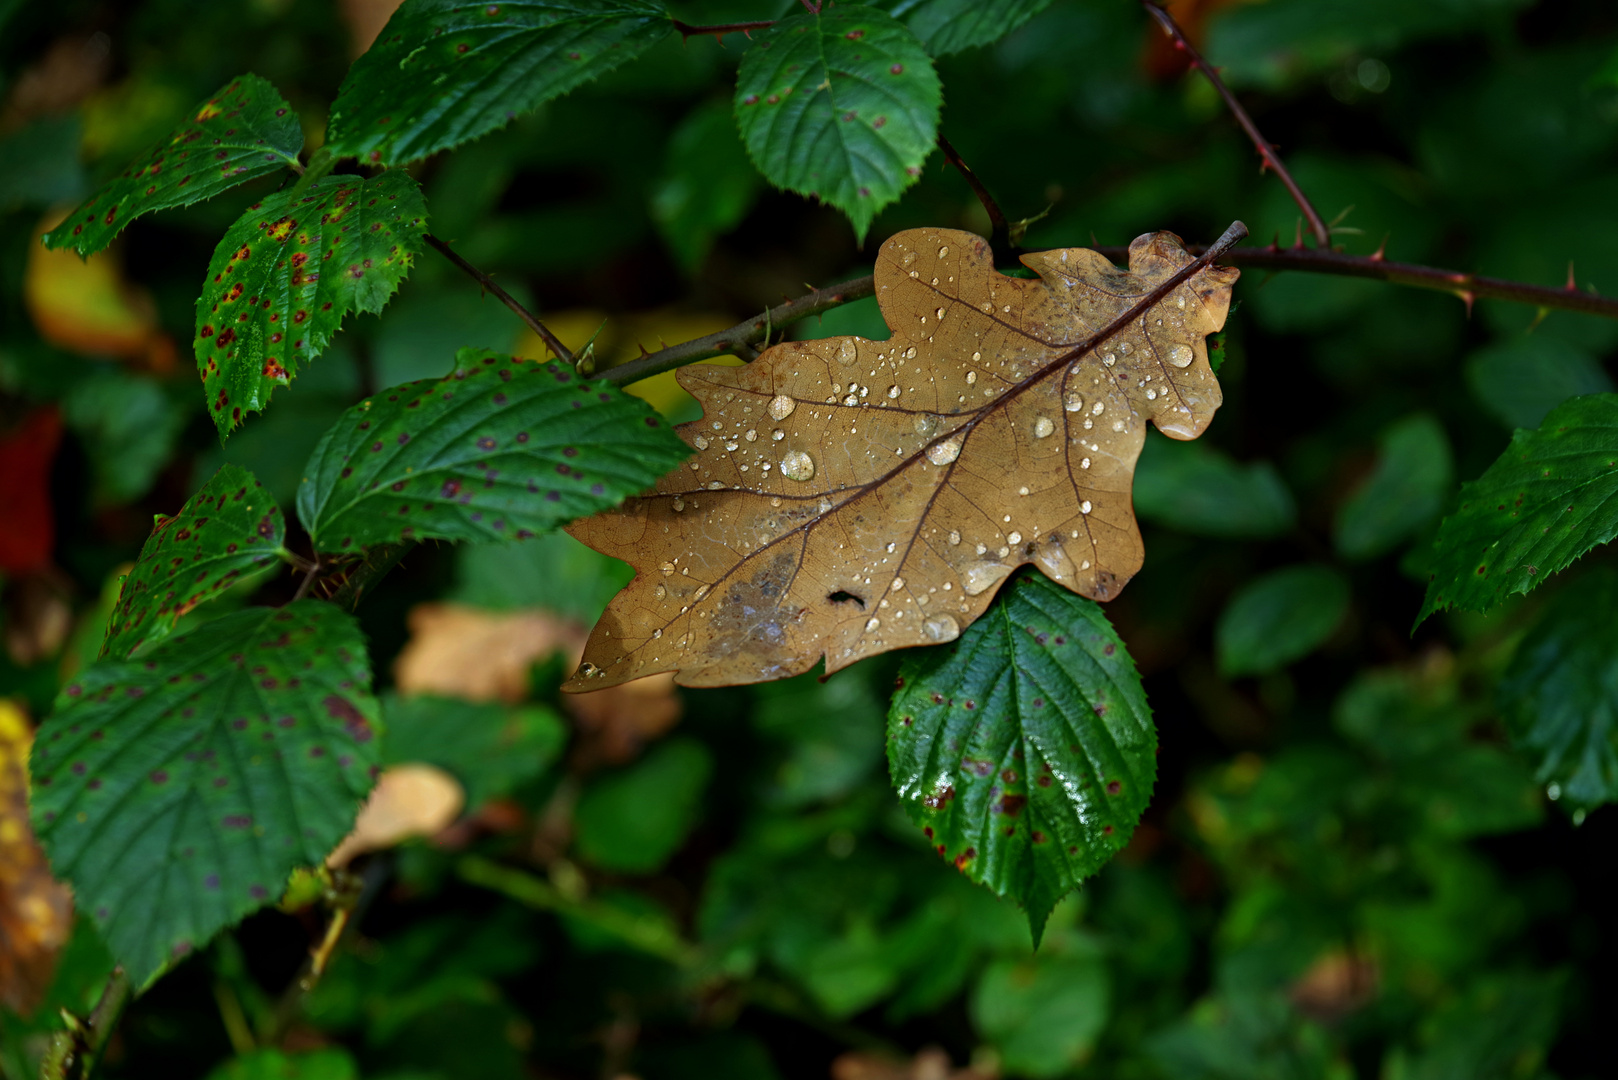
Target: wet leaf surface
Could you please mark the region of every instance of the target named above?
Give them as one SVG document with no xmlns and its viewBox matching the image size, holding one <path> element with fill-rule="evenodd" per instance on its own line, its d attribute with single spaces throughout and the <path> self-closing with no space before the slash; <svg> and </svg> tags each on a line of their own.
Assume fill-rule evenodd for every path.
<svg viewBox="0 0 1618 1080">
<path fill-rule="evenodd" d="M 326 176 L 298 195 L 291 186 L 253 205 L 231 226 L 215 249 L 198 303 L 194 350 L 208 406 L 222 440 L 241 424 L 247 413 L 265 409 L 275 388 L 289 384 L 304 365 L 322 353 L 349 311 L 380 313 L 410 269 L 412 257 L 422 249 L 427 210 L 418 185 L 404 172 L 387 172 L 371 179 L 349 176 Z"/>
<path fill-rule="evenodd" d="M 888 717 L 888 754 L 893 781 L 906 810 L 941 856 L 953 860 L 965 875 L 1023 904 L 1036 940 L 1057 901 L 1124 847 L 1148 802 L 1155 776 L 1156 733 L 1134 663 L 1098 605 L 1027 572 L 1013 583 L 993 612 L 946 648 L 918 653 L 904 665 Z"/>
<path fill-rule="evenodd" d="M 317 864 L 350 829 L 377 760 L 378 713 L 363 641 L 353 618 L 329 603 L 300 601 L 279 610 L 249 609 L 167 640 L 138 660 L 102 660 L 66 686 L 37 738 L 32 760 L 34 822 L 56 872 L 71 884 L 80 903 L 137 985 L 226 926 L 278 897 L 292 869 Z"/>
<path fill-rule="evenodd" d="M 315 448 L 299 492 L 298 511 L 319 552 L 348 552 L 373 544 L 431 538 L 475 540 L 522 540 L 606 508 L 645 488 L 688 453 L 688 449 L 644 403 L 607 384 L 583 380 L 562 363 L 542 364 L 484 350 L 464 349 L 458 354 L 455 370 L 443 380 L 423 380 L 394 387 L 350 409 Z"/>
<path fill-rule="evenodd" d="M 247 469 L 226 464 L 172 517 L 159 516 L 136 564 L 127 575 L 106 632 L 102 654 L 121 659 L 168 636 L 179 619 L 200 604 L 224 592 L 252 572 L 276 560 L 286 534 L 283 516 L 275 501 Z"/>
<path fill-rule="evenodd" d="M 351 67 L 333 104 L 328 149 L 337 155 L 358 157 L 367 164 L 402 164 L 473 139 L 505 126 L 512 119 L 570 91 L 633 58 L 673 29 L 666 8 L 648 0 L 505 0 L 497 4 L 459 0 L 428 0 L 401 5 L 369 50 Z"/>
<path fill-rule="evenodd" d="M 847 214 L 861 240 L 878 210 L 891 203 L 920 176 L 921 166 L 935 146 L 942 90 L 930 57 L 910 31 L 883 11 L 857 5 L 827 6 L 817 13 L 799 11 L 754 34 L 754 44 L 743 56 L 737 79 L 736 116 L 747 151 L 765 177 L 778 186 L 825 201 Z"/>
<path fill-rule="evenodd" d="M 1554 409 L 1536 430 L 1518 429 L 1506 451 L 1476 480 L 1462 486 L 1458 509 L 1442 521 L 1435 543 L 1432 574 L 1418 623 L 1434 612 L 1452 607 L 1481 612 L 1516 593 L 1525 593 L 1591 549 L 1618 536 L 1618 394 L 1594 394 L 1571 399 Z"/>
<path fill-rule="evenodd" d="M 681 383 L 703 403 L 704 417 L 677 430 L 697 453 L 647 495 L 569 529 L 592 548 L 630 562 L 638 573 L 597 624 L 569 690 L 588 690 L 671 669 L 683 685 L 706 686 L 764 681 L 802 673 L 824 657 L 828 674 L 884 650 L 952 641 L 987 608 L 999 585 L 1020 565 L 1034 563 L 1050 579 L 1091 599 L 1112 599 L 1142 564 L 1143 552 L 1130 501 L 1131 478 L 1149 420 L 1174 438 L 1192 439 L 1205 429 L 1222 399 L 1203 340 L 1223 323 L 1236 270 L 1197 268 L 1171 233 L 1137 238 L 1127 274 L 1084 248 L 1024 255 L 1040 279 L 1010 278 L 995 272 L 987 243 L 969 233 L 925 228 L 899 234 L 883 245 L 876 266 L 877 296 L 894 335 L 886 342 L 847 337 L 781 344 L 742 369 L 707 364 L 681 369 Z"/>
<path fill-rule="evenodd" d="M 261 175 L 297 164 L 304 137 L 297 115 L 269 82 L 250 73 L 237 78 L 192 110 L 190 117 L 163 140 L 95 192 L 43 240 L 51 248 L 70 247 L 83 257 L 106 247 L 133 219 L 152 210 L 191 205 Z"/>
</svg>

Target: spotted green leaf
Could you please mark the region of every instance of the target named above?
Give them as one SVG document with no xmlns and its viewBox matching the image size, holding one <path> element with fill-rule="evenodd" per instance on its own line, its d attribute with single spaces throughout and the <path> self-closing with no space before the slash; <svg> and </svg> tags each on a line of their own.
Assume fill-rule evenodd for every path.
<svg viewBox="0 0 1618 1080">
<path fill-rule="evenodd" d="M 69 214 L 62 224 L 42 238 L 48 248 L 71 247 L 83 257 L 103 249 L 135 218 L 153 210 L 191 205 L 274 170 L 295 165 L 304 140 L 297 116 L 269 82 L 250 73 L 237 78 L 192 110 L 188 119 Z"/>
<path fill-rule="evenodd" d="M 254 205 L 232 225 L 214 252 L 197 308 L 194 349 L 209 408 L 222 440 L 252 411 L 263 411 L 276 387 L 288 384 L 301 367 L 324 351 L 348 311 L 380 312 L 410 269 L 412 257 L 422 249 L 427 210 L 418 185 L 403 172 L 387 172 L 370 180 L 348 175 L 323 178 L 301 193 L 289 188 Z"/>
<path fill-rule="evenodd" d="M 876 213 L 891 203 L 919 177 L 922 164 L 935 145 L 942 98 L 941 85 L 928 54 L 910 30 L 886 13 L 867 6 L 827 5 L 818 14 L 799 12 L 754 35 L 754 45 L 742 56 L 735 99 L 736 116 L 750 157 L 768 180 L 778 186 L 825 201 L 847 214 L 862 241 Z"/>
<path fill-rule="evenodd" d="M 1022 575 L 951 645 L 915 653 L 905 662 L 889 711 L 887 756 L 901 803 L 940 855 L 953 860 L 968 877 L 1022 903 L 1036 941 L 1055 902 L 1107 862 L 1126 843 L 1149 799 L 1155 776 L 1156 730 L 1133 662 L 1099 606 L 1038 575 Z"/>
<path fill-rule="evenodd" d="M 278 610 L 255 608 L 229 615 L 161 643 L 137 660 L 103 659 L 66 686 L 39 732 L 31 758 L 33 821 L 57 876 L 72 884 L 80 911 L 92 917 L 115 957 L 139 984 L 228 925 L 278 897 L 291 870 L 319 862 L 351 827 L 376 763 L 377 710 L 364 643 L 354 618 L 330 603 L 301 600 Z"/>
<path fill-rule="evenodd" d="M 405 0 L 369 50 L 354 63 L 333 104 L 328 146 L 335 155 L 359 157 L 368 164 L 402 164 L 474 139 L 632 59 L 673 29 L 664 5 L 648 0 L 478 0 Z"/>
<path fill-rule="evenodd" d="M 252 473 L 239 466 L 226 464 L 172 518 L 159 515 L 135 565 L 127 575 L 106 632 L 102 655 L 125 658 L 169 636 L 180 617 L 282 555 L 285 527 L 281 509 Z"/>
<path fill-rule="evenodd" d="M 1431 577 L 1418 623 L 1433 612 L 1452 607 L 1481 612 L 1513 594 L 1526 592 L 1595 547 L 1618 537 L 1618 394 L 1606 393 L 1572 398 L 1551 411 L 1536 430 L 1518 429 L 1506 451 L 1476 480 L 1462 486 L 1458 510 L 1443 520 L 1436 537 Z"/>
<path fill-rule="evenodd" d="M 1555 796 L 1578 812 L 1618 799 L 1618 619 L 1618 574 L 1604 568 L 1578 580 L 1576 587 L 1563 589 L 1519 647 L 1499 689 L 1502 710 L 1515 744 L 1533 760 L 1540 781 L 1554 785 Z"/>
<path fill-rule="evenodd" d="M 297 509 L 319 552 L 350 552 L 370 545 L 420 539 L 487 540 L 524 539 L 610 507 L 648 486 L 688 455 L 689 449 L 647 405 L 605 383 L 580 380 L 568 365 L 529 361 L 480 349 L 462 349 L 452 374 L 441 380 L 422 380 L 394 387 L 350 409 L 323 437 L 306 467 Z"/>
<path fill-rule="evenodd" d="M 935 57 L 991 43 L 1014 31 L 1049 5 L 1050 0 L 874 0 L 872 6 L 882 8 L 904 23 Z"/>
</svg>

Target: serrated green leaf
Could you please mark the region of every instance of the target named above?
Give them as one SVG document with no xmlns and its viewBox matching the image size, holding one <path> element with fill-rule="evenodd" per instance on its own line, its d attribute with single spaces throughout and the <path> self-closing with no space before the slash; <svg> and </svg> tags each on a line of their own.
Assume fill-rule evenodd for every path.
<svg viewBox="0 0 1618 1080">
<path fill-rule="evenodd" d="M 336 155 L 358 157 L 368 164 L 399 165 L 474 139 L 505 126 L 511 119 L 602 75 L 644 51 L 673 28 L 665 7 L 651 0 L 502 0 L 501 4 L 460 0 L 405 0 L 369 50 L 352 65 L 333 106 L 327 147 Z"/>
<path fill-rule="evenodd" d="M 172 517 L 159 517 L 133 568 L 127 575 L 106 632 L 101 654 L 122 659 L 168 636 L 181 616 L 230 588 L 248 574 L 276 560 L 283 546 L 285 527 L 281 509 L 250 471 L 227 463 Z"/>
<path fill-rule="evenodd" d="M 905 24 L 933 56 L 941 56 L 994 42 L 1017 29 L 1049 5 L 1050 0 L 874 0 L 872 6 L 885 10 Z"/>
<path fill-rule="evenodd" d="M 1618 393 L 1575 397 L 1554 409 L 1537 430 L 1517 430 L 1508 449 L 1477 480 L 1462 485 L 1459 508 L 1441 523 L 1435 543 L 1432 574 L 1417 624 L 1434 612 L 1451 607 L 1481 612 L 1515 593 L 1525 593 L 1595 547 L 1618 536 Z"/>
<path fill-rule="evenodd" d="M 1278 670 L 1321 646 L 1341 622 L 1350 604 L 1348 582 L 1337 572 L 1323 565 L 1299 565 L 1278 570 L 1253 579 L 1235 595 L 1220 617 L 1215 634 L 1220 671 L 1229 676 L 1260 674 Z"/>
<path fill-rule="evenodd" d="M 1534 763 L 1539 781 L 1555 785 L 1556 796 L 1575 809 L 1590 809 L 1618 798 L 1618 618 L 1618 575 L 1605 567 L 1562 591 L 1519 647 L 1499 688 L 1501 708 L 1515 743 Z"/>
<path fill-rule="evenodd" d="M 93 918 L 115 956 L 138 985 L 227 925 L 276 898 L 293 868 L 318 863 L 350 829 L 376 763 L 377 709 L 363 640 L 353 617 L 326 602 L 300 601 L 278 610 L 254 609 L 230 615 L 162 643 L 137 660 L 102 660 L 67 685 L 38 734 L 31 760 L 34 826 L 58 876 L 72 884 L 80 909 Z"/>
<path fill-rule="evenodd" d="M 423 249 L 427 210 L 418 185 L 404 172 L 387 172 L 369 180 L 353 176 L 326 176 L 300 193 L 290 188 L 253 205 L 231 226 L 215 250 L 197 306 L 194 350 L 211 415 L 223 441 L 250 411 L 263 411 L 276 387 L 287 385 L 303 365 L 321 355 L 349 311 L 380 312 L 410 269 L 412 257 Z"/>
<path fill-rule="evenodd" d="M 1132 494 L 1134 509 L 1140 518 L 1190 534 L 1221 537 L 1269 537 L 1290 531 L 1296 523 L 1296 503 L 1272 465 L 1264 460 L 1244 465 L 1199 442 L 1182 442 L 1149 432 L 1138 461 Z"/>
<path fill-rule="evenodd" d="M 328 432 L 312 455 L 298 496 L 298 513 L 319 552 L 348 552 L 373 544 L 432 538 L 459 540 L 523 539 L 607 508 L 648 486 L 688 455 L 690 449 L 644 403 L 603 382 L 584 382 L 566 364 L 533 362 L 479 349 L 462 349 L 453 372 L 443 380 L 423 380 L 394 387 L 353 408 Z"/>
<path fill-rule="evenodd" d="M 678 738 L 659 745 L 631 767 L 597 776 L 580 796 L 574 818 L 578 851 L 586 860 L 604 869 L 624 873 L 650 873 L 661 867 L 678 849 L 699 817 L 702 796 L 713 769 L 712 755 L 704 745 L 690 738 Z"/>
<path fill-rule="evenodd" d="M 493 798 L 505 796 L 543 772 L 556 758 L 567 741 L 567 727 L 551 709 L 537 705 L 514 708 L 497 703 L 465 701 L 451 698 L 388 695 L 382 702 L 387 731 L 382 754 L 386 765 L 423 761 L 451 772 L 466 790 L 466 810 L 471 813 Z"/>
<path fill-rule="evenodd" d="M 1156 731 L 1133 662 L 1099 606 L 1038 575 L 1021 575 L 953 644 L 907 657 L 888 715 L 888 753 L 893 782 L 906 810 L 941 856 L 953 859 L 968 877 L 1018 901 L 1026 910 L 1036 942 L 1055 902 L 1107 862 L 1127 841 L 1150 798 L 1155 772 Z"/>
<path fill-rule="evenodd" d="M 295 165 L 304 140 L 297 116 L 269 82 L 250 73 L 235 79 L 193 110 L 190 118 L 115 178 L 105 184 L 42 239 L 48 248 L 71 247 L 83 257 L 103 249 L 135 218 L 150 211 L 194 204 L 266 173 Z"/>
<path fill-rule="evenodd" d="M 1437 516 L 1452 488 L 1453 468 L 1449 444 L 1442 426 L 1428 414 L 1415 414 L 1393 425 L 1379 440 L 1379 460 L 1369 479 L 1342 504 L 1334 528 L 1335 546 L 1345 558 L 1358 560 L 1371 558 L 1391 550 Z"/>
<path fill-rule="evenodd" d="M 876 213 L 897 199 L 920 175 L 921 165 L 935 145 L 942 98 L 941 85 L 928 54 L 907 28 L 882 11 L 858 5 L 827 6 L 817 14 L 797 13 L 754 35 L 754 44 L 742 57 L 734 106 L 742 135 L 752 161 L 772 184 L 825 201 L 846 213 L 862 241 Z"/>
</svg>

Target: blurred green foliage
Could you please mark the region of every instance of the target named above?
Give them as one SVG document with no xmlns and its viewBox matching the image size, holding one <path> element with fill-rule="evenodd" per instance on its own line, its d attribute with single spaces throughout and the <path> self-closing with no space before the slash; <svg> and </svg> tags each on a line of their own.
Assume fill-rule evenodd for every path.
<svg viewBox="0 0 1618 1080">
<path fill-rule="evenodd" d="M 935 1046 L 976 1076 L 1167 1078 L 1592 1078 L 1610 1074 L 1618 944 L 1614 748 L 1618 736 L 1612 552 L 1605 547 L 1489 614 L 1442 613 L 1409 632 L 1433 563 L 1432 540 L 1458 491 L 1569 396 L 1612 391 L 1618 322 L 1414 291 L 1358 279 L 1248 272 L 1226 334 L 1223 412 L 1198 444 L 1149 438 L 1136 487 L 1148 562 L 1107 613 L 1137 663 L 1158 724 L 1157 782 L 1149 812 L 1121 856 L 1055 909 L 1036 954 L 1022 914 L 941 861 L 892 797 L 880 726 L 899 663 L 882 657 L 829 679 L 680 694 L 676 733 L 646 722 L 654 694 L 591 714 L 555 691 L 572 658 L 564 635 L 519 657 L 515 701 L 387 694 L 385 760 L 435 762 L 466 788 L 466 813 L 448 832 L 374 855 L 358 872 L 357 924 L 311 994 L 296 991 L 300 965 L 325 928 L 321 908 L 261 912 L 182 963 L 131 1006 L 103 1066 L 104 1075 L 403 1080 L 634 1075 L 652 1079 L 895 1075 L 855 1072 Z M 21 502 L 0 507 L 6 542 L 48 530 L 49 561 L 5 570 L 0 690 L 43 717 L 60 686 L 97 654 L 116 572 L 138 554 L 155 513 L 173 514 L 224 461 L 250 468 L 287 507 L 320 434 L 363 395 L 407 379 L 444 376 L 460 347 L 519 348 L 522 326 L 455 269 L 426 251 L 380 318 L 359 314 L 275 406 L 219 447 L 186 348 L 211 251 L 244 205 L 275 193 L 279 179 L 132 222 L 114 248 L 128 348 L 47 327 L 99 325 L 100 307 L 41 314 L 39 231 L 170 129 L 192 104 L 249 70 L 274 84 L 316 147 L 373 4 L 352 0 L 13 2 L 0 12 L 0 435 L 53 408 L 66 434 L 39 477 L 47 523 Z M 1618 16 L 1604 0 L 1456 0 L 1349 4 L 1275 0 L 1178 7 L 1348 250 L 1557 286 L 1618 284 Z M 665 37 L 600 78 L 468 145 L 414 164 L 437 233 L 557 326 L 635 325 L 647 349 L 694 317 L 725 326 L 802 289 L 863 274 L 881 238 L 922 224 L 988 231 L 988 219 L 956 172 L 929 156 L 910 189 L 874 218 L 863 249 L 836 211 L 768 187 L 751 170 L 729 112 L 744 36 Z M 881 3 L 929 42 L 944 89 L 942 128 L 1013 219 L 1032 217 L 1027 247 L 1114 244 L 1162 227 L 1204 242 L 1235 218 L 1289 243 L 1300 215 L 1200 80 L 1186 77 L 1141 9 L 1123 0 L 1002 3 L 995 44 L 965 49 L 944 34 L 963 4 Z M 587 623 L 625 579 L 625 568 L 555 534 L 518 546 L 420 546 L 359 611 L 380 687 L 390 688 L 414 605 L 448 600 L 485 613 L 541 610 Z M 0 1006 L 0 1073 L 30 1077 L 63 1008 L 88 1014 L 112 961 L 80 919 L 43 997 L 27 1012 Z M 779 0 L 681 0 L 675 14 L 691 23 L 773 18 L 802 8 Z M 834 310 L 795 333 L 886 335 L 869 301 Z M 286 573 L 254 587 L 267 603 L 290 600 L 298 579 Z"/>
</svg>

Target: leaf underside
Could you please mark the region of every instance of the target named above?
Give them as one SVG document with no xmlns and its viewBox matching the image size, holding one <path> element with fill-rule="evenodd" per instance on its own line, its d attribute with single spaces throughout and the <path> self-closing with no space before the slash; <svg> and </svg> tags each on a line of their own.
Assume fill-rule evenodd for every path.
<svg viewBox="0 0 1618 1080">
<path fill-rule="evenodd" d="M 1459 508 L 1443 520 L 1436 537 L 1432 574 L 1417 625 L 1435 611 L 1451 607 L 1481 612 L 1514 594 L 1525 593 L 1593 548 L 1618 536 L 1618 394 L 1606 393 L 1573 398 L 1554 409 L 1536 430 L 1518 429 L 1506 451 L 1478 479 L 1462 486 Z"/>
<path fill-rule="evenodd" d="M 299 491 L 298 512 L 318 551 L 344 553 L 375 544 L 432 538 L 479 541 L 524 539 L 617 504 L 623 497 L 643 490 L 688 453 L 688 448 L 642 401 L 604 383 L 581 380 L 567 365 L 526 360 L 479 349 L 462 349 L 455 370 L 443 380 L 423 380 L 394 387 L 350 409 L 323 437 L 312 455 Z"/>
<path fill-rule="evenodd" d="M 160 517 L 125 581 L 108 625 L 102 654 L 121 659 L 167 636 L 181 616 L 234 585 L 245 575 L 275 560 L 283 544 L 285 527 L 281 510 L 256 478 L 245 468 L 227 463 L 172 517 Z"/>
<path fill-rule="evenodd" d="M 277 898 L 293 868 L 318 863 L 351 827 L 376 763 L 376 708 L 363 641 L 353 618 L 329 603 L 302 600 L 280 609 L 239 611 L 161 643 L 139 660 L 102 660 L 68 685 L 39 733 L 32 759 L 34 824 L 57 875 L 72 884 L 81 911 L 88 913 L 137 985 L 223 927 Z"/>
<path fill-rule="evenodd" d="M 400 165 L 479 137 L 637 56 L 673 29 L 666 9 L 648 0 L 503 0 L 499 3 L 458 0 L 417 0 L 399 7 L 371 48 L 354 63 L 333 104 L 328 147 L 334 155 L 358 157 L 367 164 Z"/>
<path fill-rule="evenodd" d="M 888 756 L 893 780 L 905 809 L 940 855 L 953 860 L 967 876 L 1024 905 L 1036 939 L 1056 901 L 1107 862 L 1127 842 L 1149 799 L 1155 776 L 1156 736 L 1145 694 L 1128 653 L 1098 605 L 1026 571 L 1005 590 L 1000 604 L 947 648 L 914 653 L 906 662 L 888 716 Z"/>
<path fill-rule="evenodd" d="M 758 34 L 740 64 L 735 102 L 737 120 L 750 157 L 765 177 L 775 185 L 825 201 L 848 215 L 861 241 L 876 213 L 894 200 L 920 176 L 921 166 L 936 143 L 942 88 L 929 56 L 909 30 L 882 11 L 855 5 L 841 5 L 785 18 Z"/>
<path fill-rule="evenodd" d="M 706 409 L 703 418 L 677 429 L 697 454 L 645 496 L 569 529 L 588 546 L 631 563 L 638 573 L 595 627 L 570 690 L 588 690 L 672 669 L 684 686 L 728 685 L 789 677 L 825 658 L 828 673 L 889 649 L 951 641 L 987 608 L 999 584 L 1019 565 L 1031 562 L 1059 584 L 1094 599 L 1111 599 L 1138 569 L 1144 556 L 1130 501 L 1131 478 L 1148 419 L 1174 438 L 1193 438 L 1205 429 L 1222 397 L 1206 358 L 1204 338 L 1223 323 L 1236 270 L 1205 267 L 1176 285 L 1147 310 L 1134 310 L 1193 261 L 1170 233 L 1137 238 L 1125 274 L 1088 249 L 1066 249 L 1023 256 L 1039 279 L 1009 278 L 995 271 L 987 242 L 963 231 L 924 229 L 900 233 L 883 245 L 876 264 L 876 294 L 893 335 L 887 342 L 848 337 L 778 344 L 745 368 L 693 365 L 678 376 Z M 1113 333 L 1095 348 L 1078 346 L 1108 327 Z"/>
<path fill-rule="evenodd" d="M 109 181 L 42 239 L 48 248 L 71 247 L 83 257 L 103 249 L 135 218 L 153 210 L 191 205 L 257 177 L 295 164 L 304 139 L 297 116 L 266 79 L 250 74 L 238 77 L 192 111 L 191 117 L 114 179 Z"/>
<path fill-rule="evenodd" d="M 348 311 L 380 312 L 410 269 L 412 257 L 422 249 L 427 210 L 418 185 L 403 172 L 387 172 L 368 181 L 356 176 L 331 176 L 316 182 L 300 195 L 289 188 L 253 206 L 231 226 L 214 252 L 198 303 L 194 349 L 211 415 L 223 440 L 250 412 L 265 409 L 275 388 L 285 385 L 326 348 Z"/>
</svg>

